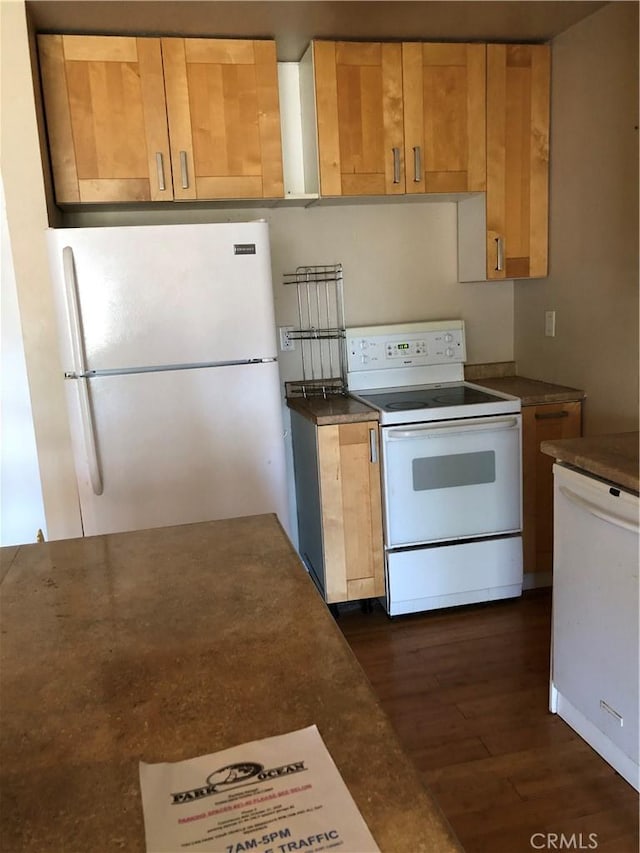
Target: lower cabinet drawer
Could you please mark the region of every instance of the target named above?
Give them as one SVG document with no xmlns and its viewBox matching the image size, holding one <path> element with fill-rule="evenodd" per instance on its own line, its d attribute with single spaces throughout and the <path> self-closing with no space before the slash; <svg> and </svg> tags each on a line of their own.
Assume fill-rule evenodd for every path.
<svg viewBox="0 0 640 853">
<path fill-rule="evenodd" d="M 436 545 L 387 553 L 387 600 L 389 616 L 502 598 L 518 596 L 522 590 L 523 568 L 521 535 L 469 541 L 446 545 Z"/>
</svg>

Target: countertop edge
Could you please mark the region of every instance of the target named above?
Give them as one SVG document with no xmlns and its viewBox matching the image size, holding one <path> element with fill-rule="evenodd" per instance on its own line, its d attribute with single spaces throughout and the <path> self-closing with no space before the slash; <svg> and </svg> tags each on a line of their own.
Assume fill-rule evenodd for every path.
<svg viewBox="0 0 640 853">
<path fill-rule="evenodd" d="M 467 380 L 477 385 L 505 393 L 511 394 L 519 398 L 523 407 L 557 403 L 582 402 L 586 397 L 584 390 L 558 385 L 518 375 L 510 375 Z"/>
<path fill-rule="evenodd" d="M 553 384 L 513 374 L 479 378 L 468 378 L 465 373 L 465 381 L 477 386 L 483 387 L 514 396 L 520 399 L 522 407 L 559 403 L 581 402 L 587 397 L 583 390 Z M 317 425 L 327 425 L 368 421 L 379 421 L 379 413 L 365 404 L 347 394 L 324 396 L 286 396 L 286 405 Z"/>
<path fill-rule="evenodd" d="M 545 440 L 540 445 L 541 452 L 585 473 L 590 474 L 636 494 L 640 492 L 640 478 L 638 470 L 638 432 L 623 433 L 567 439 Z"/>
<path fill-rule="evenodd" d="M 379 412 L 350 396 L 337 396 L 328 398 L 318 397 L 289 397 L 286 401 L 288 407 L 319 426 L 370 421 L 379 422 Z"/>
</svg>

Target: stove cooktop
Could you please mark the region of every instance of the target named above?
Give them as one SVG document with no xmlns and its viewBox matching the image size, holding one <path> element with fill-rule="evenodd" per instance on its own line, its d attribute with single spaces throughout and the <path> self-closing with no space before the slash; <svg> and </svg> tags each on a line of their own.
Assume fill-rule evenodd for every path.
<svg viewBox="0 0 640 853">
<path fill-rule="evenodd" d="M 366 394 L 367 398 L 371 404 L 385 411 L 399 411 L 457 405 L 470 405 L 495 401 L 496 397 L 490 393 L 465 385 L 452 385 L 454 386 L 434 387 L 425 386 L 420 388 L 408 390 L 393 390 L 380 393 Z"/>
<path fill-rule="evenodd" d="M 404 388 L 391 388 L 367 391 L 354 394 L 357 398 L 379 411 L 381 424 L 414 423 L 507 413 L 520 412 L 520 403 L 519 399 L 503 395 L 499 395 L 466 383 L 441 384 Z"/>
</svg>

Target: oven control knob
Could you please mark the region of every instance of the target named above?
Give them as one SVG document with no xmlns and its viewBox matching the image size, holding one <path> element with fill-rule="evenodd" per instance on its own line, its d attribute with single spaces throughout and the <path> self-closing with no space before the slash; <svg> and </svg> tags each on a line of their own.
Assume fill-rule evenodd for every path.
<svg viewBox="0 0 640 853">
<path fill-rule="evenodd" d="M 446 357 L 450 358 L 453 357 L 454 353 L 454 350 L 450 347 L 448 347 L 445 351 L 445 353 Z"/>
<path fill-rule="evenodd" d="M 364 339 L 360 341 L 360 347 L 363 351 L 364 350 L 368 348 L 368 344 L 367 340 Z"/>
<path fill-rule="evenodd" d="M 362 355 L 361 357 L 361 361 L 363 364 L 367 364 L 369 361 L 369 356 L 365 355 Z"/>
<path fill-rule="evenodd" d="M 444 336 L 444 341 L 448 343 L 452 342 L 453 341 L 453 337 L 450 333 L 446 333 Z"/>
</svg>

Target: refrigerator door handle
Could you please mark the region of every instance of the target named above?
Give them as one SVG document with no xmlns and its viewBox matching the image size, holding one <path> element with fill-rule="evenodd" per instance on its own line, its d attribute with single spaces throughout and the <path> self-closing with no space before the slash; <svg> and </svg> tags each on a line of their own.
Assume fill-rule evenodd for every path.
<svg viewBox="0 0 640 853">
<path fill-rule="evenodd" d="M 76 381 L 84 447 L 93 493 L 98 496 L 103 493 L 103 484 L 98 457 L 88 386 L 86 376 L 87 372 L 78 295 L 76 274 L 72 247 L 68 246 L 63 248 L 62 256 L 68 314 L 68 318 L 74 365 L 74 373 L 65 375 L 75 377 Z"/>
<path fill-rule="evenodd" d="M 92 489 L 95 495 L 99 496 L 103 494 L 103 481 L 98 456 L 89 394 L 88 379 L 81 377 L 76 380 L 79 402 L 83 440 L 86 458 Z"/>
<path fill-rule="evenodd" d="M 65 374 L 74 378 L 80 375 L 86 375 L 87 371 L 78 293 L 76 272 L 72 247 L 67 246 L 62 249 L 62 256 L 69 334 L 71 343 L 73 364 L 73 371 Z"/>
</svg>

